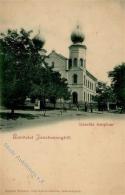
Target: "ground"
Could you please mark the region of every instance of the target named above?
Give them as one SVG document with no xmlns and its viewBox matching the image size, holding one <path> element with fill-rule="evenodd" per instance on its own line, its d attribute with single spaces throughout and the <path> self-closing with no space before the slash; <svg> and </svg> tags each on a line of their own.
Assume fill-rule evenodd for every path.
<svg viewBox="0 0 125 195">
<path fill-rule="evenodd" d="M 82 120 L 91 119 L 113 119 L 117 120 L 121 119 L 125 119 L 125 114 L 120 114 L 116 112 L 102 112 L 94 111 L 93 113 L 89 112 L 88 112 L 73 110 L 62 111 L 58 110 L 52 110 L 46 111 L 46 113 L 44 117 L 44 113 L 40 111 L 32 111 L 16 110 L 15 113 L 15 117 L 12 119 L 10 119 L 10 115 L 8 114 L 6 114 L 10 112 L 9 110 L 1 110 L 0 113 L 1 122 L 0 127 L 0 131 L 9 131 L 20 128 L 33 126 L 44 125 L 49 125 L 47 124 L 55 123 L 67 120 L 75 120 L 84 119 Z"/>
<path fill-rule="evenodd" d="M 9 191 L 13 195 L 30 195 L 52 195 L 56 194 L 63 195 L 67 194 L 74 195 L 123 195 L 125 191 L 125 136 L 124 125 L 125 114 L 102 112 L 87 113 L 82 111 L 67 111 L 62 113 L 58 110 L 47 111 L 45 116 L 39 111 L 16 111 L 15 119 L 7 119 L 7 110 L 1 110 L 1 131 L 0 136 L 1 140 L 0 147 L 2 159 L 0 157 L 0 169 L 2 185 L 0 187 L 0 195 L 6 195 Z M 100 126 L 96 124 L 108 124 L 108 126 Z M 89 124 L 89 126 L 84 126 L 85 124 Z M 28 139 L 29 136 L 33 139 Z"/>
</svg>

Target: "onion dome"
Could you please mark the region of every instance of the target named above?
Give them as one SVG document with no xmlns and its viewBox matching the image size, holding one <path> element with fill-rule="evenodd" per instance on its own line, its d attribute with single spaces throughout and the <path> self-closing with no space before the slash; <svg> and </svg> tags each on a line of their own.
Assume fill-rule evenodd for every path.
<svg viewBox="0 0 125 195">
<path fill-rule="evenodd" d="M 79 26 L 77 26 L 75 30 L 71 33 L 71 40 L 74 44 L 78 43 L 82 43 L 84 41 L 85 37 L 81 30 Z"/>
<path fill-rule="evenodd" d="M 44 48 L 43 47 L 45 43 L 45 41 L 44 37 L 40 36 L 40 32 L 38 32 L 38 34 L 33 38 L 33 42 L 38 49 Z"/>
</svg>

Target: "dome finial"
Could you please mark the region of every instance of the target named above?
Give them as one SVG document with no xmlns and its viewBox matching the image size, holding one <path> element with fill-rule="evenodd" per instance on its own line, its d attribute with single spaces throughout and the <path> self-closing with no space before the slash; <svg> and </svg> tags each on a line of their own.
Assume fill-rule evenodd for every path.
<svg viewBox="0 0 125 195">
<path fill-rule="evenodd" d="M 76 27 L 78 30 L 80 27 L 78 23 Z"/>
<path fill-rule="evenodd" d="M 85 37 L 81 30 L 80 26 L 79 25 L 78 23 L 76 27 L 76 28 L 71 34 L 71 39 L 74 44 L 81 43 L 84 41 Z"/>
<path fill-rule="evenodd" d="M 40 28 L 40 24 L 38 28 L 38 33 L 36 35 L 33 39 L 33 42 L 38 46 L 36 47 L 42 48 L 43 47 L 45 43 L 45 39 L 44 36 L 41 36 Z"/>
<path fill-rule="evenodd" d="M 38 30 L 38 35 L 40 35 L 40 25 L 39 23 Z"/>
</svg>

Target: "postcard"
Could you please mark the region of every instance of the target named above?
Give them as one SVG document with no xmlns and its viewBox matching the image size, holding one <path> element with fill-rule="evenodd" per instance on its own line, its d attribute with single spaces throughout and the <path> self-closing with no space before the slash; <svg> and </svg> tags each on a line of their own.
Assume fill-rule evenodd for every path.
<svg viewBox="0 0 125 195">
<path fill-rule="evenodd" d="M 67 194 L 74 195 L 121 195 L 125 194 L 125 132 L 124 128 L 125 124 L 125 25 L 124 21 L 125 15 L 125 0 L 65 0 L 61 1 L 55 0 L 1 0 L 0 5 L 0 115 L 0 149 L 1 153 L 0 164 L 0 195 L 63 195 Z"/>
</svg>

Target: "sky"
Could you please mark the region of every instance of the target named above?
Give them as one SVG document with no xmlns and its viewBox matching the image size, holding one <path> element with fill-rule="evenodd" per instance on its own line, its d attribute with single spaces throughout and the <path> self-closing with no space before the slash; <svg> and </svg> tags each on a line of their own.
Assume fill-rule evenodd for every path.
<svg viewBox="0 0 125 195">
<path fill-rule="evenodd" d="M 125 61 L 125 0 L 65 0 L 61 1 L 57 0 L 0 0 L 0 33 L 8 29 L 8 28 L 17 29 L 24 28 L 27 30 L 33 30 L 36 35 L 40 28 L 41 38 L 43 35 L 46 40 L 44 48 L 50 53 L 52 49 L 68 58 L 69 52 L 68 48 L 71 44 L 70 36 L 73 29 L 74 29 L 78 23 L 82 29 L 82 30 L 85 35 L 85 39 L 84 43 L 87 47 L 87 55 L 86 59 L 87 63 L 87 69 L 95 76 L 100 80 L 107 82 L 109 82 L 108 76 L 107 72 L 113 69 L 116 65 L 120 64 Z"/>
</svg>

